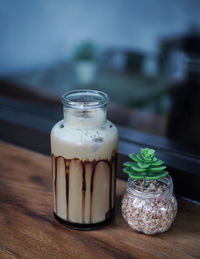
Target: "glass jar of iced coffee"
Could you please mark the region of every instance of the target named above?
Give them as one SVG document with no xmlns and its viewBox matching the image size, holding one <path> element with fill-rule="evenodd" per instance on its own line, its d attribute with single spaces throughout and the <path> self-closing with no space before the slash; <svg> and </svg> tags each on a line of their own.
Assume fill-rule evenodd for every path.
<svg viewBox="0 0 200 259">
<path fill-rule="evenodd" d="M 116 163 L 118 139 L 118 133 L 114 124 L 106 119 L 106 111 L 109 98 L 105 93 L 99 91 L 89 90 L 78 90 L 68 92 L 62 96 L 62 102 L 64 106 L 64 120 L 59 121 L 53 128 L 51 132 L 51 147 L 52 157 L 53 179 L 54 209 L 54 214 L 57 220 L 70 227 L 78 229 L 91 229 L 99 227 L 110 220 L 114 214 L 115 200 L 116 172 Z"/>
</svg>

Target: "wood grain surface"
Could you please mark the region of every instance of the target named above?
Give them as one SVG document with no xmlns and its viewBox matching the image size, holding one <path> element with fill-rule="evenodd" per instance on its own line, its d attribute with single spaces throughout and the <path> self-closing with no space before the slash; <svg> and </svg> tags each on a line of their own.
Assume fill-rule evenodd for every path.
<svg viewBox="0 0 200 259">
<path fill-rule="evenodd" d="M 79 231 L 66 228 L 55 220 L 52 213 L 52 209 L 53 205 L 51 164 L 50 157 L 46 156 L 24 149 L 1 142 L 0 143 L 0 258 L 48 258 L 137 258 L 179 258 L 183 259 L 188 258 L 200 258 L 200 207 L 185 201 L 179 201 L 179 210 L 175 223 L 168 232 L 154 236 L 148 236 L 134 232 L 130 228 L 123 220 L 120 211 L 120 203 L 126 184 L 123 180 L 118 180 L 117 185 L 117 212 L 113 222 L 101 229 L 90 231 Z"/>
</svg>

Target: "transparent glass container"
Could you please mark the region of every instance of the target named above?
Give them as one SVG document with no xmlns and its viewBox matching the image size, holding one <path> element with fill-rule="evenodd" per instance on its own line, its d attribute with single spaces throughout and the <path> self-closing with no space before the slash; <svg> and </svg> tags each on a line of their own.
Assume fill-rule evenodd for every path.
<svg viewBox="0 0 200 259">
<path fill-rule="evenodd" d="M 114 124 L 106 119 L 106 109 L 109 98 L 105 93 L 99 91 L 89 90 L 78 90 L 68 92 L 62 96 L 64 115 L 64 120 L 59 121 L 53 128 L 51 132 L 51 146 L 52 158 L 53 180 L 54 208 L 54 214 L 57 220 L 70 227 L 78 229 L 88 229 L 97 228 L 112 218 L 114 213 L 115 201 L 116 171 L 116 164 L 118 140 L 118 133 Z"/>
<path fill-rule="evenodd" d="M 164 232 L 168 230 L 172 224 L 176 216 L 177 210 L 177 202 L 175 197 L 173 193 L 173 182 L 171 176 L 166 177 L 158 180 L 156 184 L 163 186 L 164 187 L 148 193 L 147 189 L 142 191 L 138 190 L 137 181 L 128 178 L 128 184 L 122 200 L 122 215 L 125 220 L 133 230 L 149 235 L 155 235 L 153 234 Z"/>
</svg>

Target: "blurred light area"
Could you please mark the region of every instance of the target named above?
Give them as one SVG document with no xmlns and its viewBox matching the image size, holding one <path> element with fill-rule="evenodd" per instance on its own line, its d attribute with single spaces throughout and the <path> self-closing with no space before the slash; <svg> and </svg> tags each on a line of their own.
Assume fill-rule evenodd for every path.
<svg viewBox="0 0 200 259">
<path fill-rule="evenodd" d="M 66 62 L 70 58 L 71 52 L 74 46 L 81 41 L 88 39 L 92 41 L 102 50 L 110 47 L 118 48 L 116 47 L 130 48 L 149 54 L 157 52 L 160 40 L 169 36 L 178 35 L 185 32 L 193 25 L 200 25 L 200 0 L 158 0 L 142 0 L 138 1 L 128 0 L 124 1 L 120 0 L 114 0 L 108 1 L 104 0 L 98 1 L 86 0 L 82 1 L 62 0 L 0 0 L 0 74 L 5 75 L 54 65 L 57 63 Z M 154 74 L 156 70 L 155 63 L 148 59 L 145 65 L 145 70 L 148 75 Z M 115 66 L 122 66 L 124 57 L 119 55 L 114 62 Z"/>
</svg>

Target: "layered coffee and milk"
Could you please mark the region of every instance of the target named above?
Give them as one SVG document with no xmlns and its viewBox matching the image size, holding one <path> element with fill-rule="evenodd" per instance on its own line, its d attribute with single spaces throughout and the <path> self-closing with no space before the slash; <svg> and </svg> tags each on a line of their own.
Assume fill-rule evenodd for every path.
<svg viewBox="0 0 200 259">
<path fill-rule="evenodd" d="M 53 169 L 54 212 L 58 217 L 67 222 L 82 224 L 93 224 L 102 222 L 108 219 L 112 216 L 115 203 L 116 162 L 118 135 L 116 127 L 110 121 L 106 120 L 106 115 L 105 108 L 97 107 L 92 103 L 90 107 L 86 103 L 79 102 L 77 107 L 64 107 L 64 119 L 56 124 L 53 128 L 51 134 L 52 165 Z"/>
</svg>

